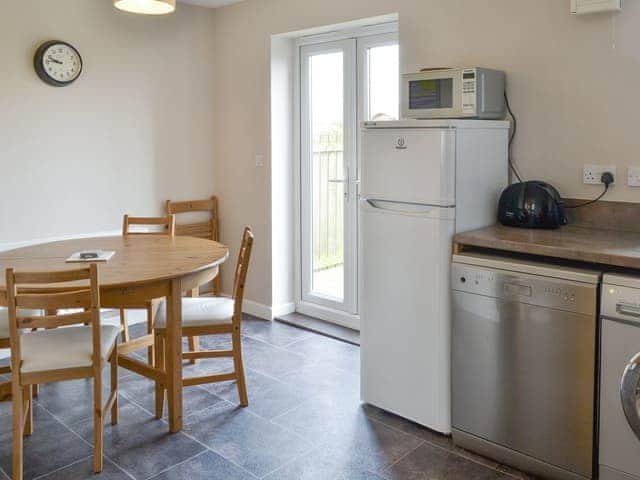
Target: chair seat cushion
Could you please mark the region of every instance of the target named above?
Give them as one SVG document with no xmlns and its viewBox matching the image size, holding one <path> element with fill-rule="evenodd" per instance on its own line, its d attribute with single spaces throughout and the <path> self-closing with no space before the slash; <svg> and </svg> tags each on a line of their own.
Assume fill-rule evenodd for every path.
<svg viewBox="0 0 640 480">
<path fill-rule="evenodd" d="M 234 312 L 234 300 L 227 297 L 194 297 L 194 298 L 182 298 L 182 323 L 183 327 L 231 325 Z M 155 324 L 155 327 L 159 329 L 166 329 L 166 302 L 164 301 L 160 304 Z"/>
<path fill-rule="evenodd" d="M 9 332 L 8 309 L 4 307 L 0 307 L 0 339 L 8 339 L 10 335 Z M 18 315 L 23 316 L 35 316 L 42 315 L 42 310 L 18 309 Z"/>
<path fill-rule="evenodd" d="M 92 363 L 92 326 L 74 326 L 72 327 L 24 333 L 21 338 L 22 373 L 29 373 L 52 370 L 85 367 L 90 367 Z M 105 362 L 120 332 L 119 327 L 108 325 L 101 325 L 101 359 Z"/>
</svg>

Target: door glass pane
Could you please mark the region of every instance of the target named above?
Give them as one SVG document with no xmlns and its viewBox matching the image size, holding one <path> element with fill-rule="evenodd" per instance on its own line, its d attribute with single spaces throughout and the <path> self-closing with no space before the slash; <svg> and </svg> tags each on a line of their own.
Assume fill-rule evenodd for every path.
<svg viewBox="0 0 640 480">
<path fill-rule="evenodd" d="M 312 292 L 342 301 L 344 297 L 344 202 L 345 185 L 341 182 L 345 174 L 343 159 L 344 143 L 344 105 L 343 101 L 344 91 L 343 52 L 314 55 L 310 59 L 310 104 L 312 148 L 311 168 L 312 208 Z"/>
<path fill-rule="evenodd" d="M 368 51 L 368 61 L 369 69 L 368 73 L 369 93 L 369 116 L 368 120 L 395 120 L 399 119 L 399 46 L 396 44 L 370 48 Z"/>
</svg>

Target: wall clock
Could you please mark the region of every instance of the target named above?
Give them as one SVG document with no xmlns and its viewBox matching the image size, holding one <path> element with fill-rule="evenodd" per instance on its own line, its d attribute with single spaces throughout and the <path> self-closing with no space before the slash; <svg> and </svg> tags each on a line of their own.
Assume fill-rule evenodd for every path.
<svg viewBox="0 0 640 480">
<path fill-rule="evenodd" d="M 34 57 L 34 66 L 37 74 L 47 84 L 58 87 L 68 86 L 76 80 L 81 74 L 83 65 L 81 56 L 75 47 L 65 42 L 57 40 L 53 40 L 43 43 L 37 50 Z"/>
</svg>

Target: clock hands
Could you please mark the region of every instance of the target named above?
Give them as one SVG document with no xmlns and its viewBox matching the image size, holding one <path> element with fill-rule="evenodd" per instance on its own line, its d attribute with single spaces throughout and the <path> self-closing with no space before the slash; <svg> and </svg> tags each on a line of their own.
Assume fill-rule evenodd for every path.
<svg viewBox="0 0 640 480">
<path fill-rule="evenodd" d="M 63 65 L 62 64 L 64 63 L 56 59 L 51 56 L 46 57 L 51 61 L 57 64 Z"/>
</svg>

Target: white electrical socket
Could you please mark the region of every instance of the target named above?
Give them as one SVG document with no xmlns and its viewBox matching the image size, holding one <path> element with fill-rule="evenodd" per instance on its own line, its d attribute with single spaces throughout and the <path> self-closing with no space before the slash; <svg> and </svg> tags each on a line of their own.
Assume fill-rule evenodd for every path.
<svg viewBox="0 0 640 480">
<path fill-rule="evenodd" d="M 616 166 L 596 165 L 584 165 L 583 170 L 583 184 L 602 184 L 601 178 L 603 173 L 607 172 L 611 172 L 614 177 L 614 184 L 617 177 L 617 170 Z"/>
<path fill-rule="evenodd" d="M 262 154 L 259 154 L 255 155 L 255 165 L 257 168 L 261 168 L 264 167 L 264 157 Z"/>
<path fill-rule="evenodd" d="M 628 186 L 633 187 L 640 187 L 640 167 L 629 167 L 628 170 Z"/>
</svg>

